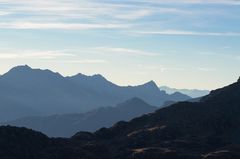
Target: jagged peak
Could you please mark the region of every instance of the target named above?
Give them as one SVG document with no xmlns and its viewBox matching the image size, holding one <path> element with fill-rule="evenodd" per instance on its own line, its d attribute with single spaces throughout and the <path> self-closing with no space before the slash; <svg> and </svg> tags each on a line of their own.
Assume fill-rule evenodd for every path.
<svg viewBox="0 0 240 159">
<path fill-rule="evenodd" d="M 156 83 L 152 80 L 151 80 L 145 84 L 152 84 L 156 85 Z"/>
<path fill-rule="evenodd" d="M 102 79 L 106 80 L 106 78 L 100 74 L 95 74 L 91 77 L 99 79 Z"/>
<path fill-rule="evenodd" d="M 83 73 L 79 73 L 73 76 L 68 77 L 71 78 L 76 78 L 91 79 L 96 79 L 107 80 L 105 77 L 100 74 L 89 75 L 81 74 Z"/>
<path fill-rule="evenodd" d="M 43 69 L 34 69 L 27 65 L 20 65 L 15 67 L 14 67 L 8 71 L 8 72 L 3 75 L 4 76 L 6 77 L 7 76 L 9 77 L 18 75 L 22 75 L 27 77 L 27 75 L 31 75 L 33 73 L 41 74 L 41 73 L 45 74 L 52 75 L 60 77 L 63 77 L 60 73 L 51 71 L 52 70 L 47 69 L 41 70 Z"/>
<path fill-rule="evenodd" d="M 74 78 L 78 77 L 79 78 L 83 77 L 87 77 L 87 75 L 80 73 L 76 73 L 78 74 L 71 76 L 67 76 L 70 78 Z"/>
<path fill-rule="evenodd" d="M 239 84 L 240 82 L 240 76 L 237 81 Z"/>
<path fill-rule="evenodd" d="M 20 66 L 16 66 L 12 68 L 7 72 L 4 74 L 3 75 L 3 76 L 7 76 L 17 74 L 23 74 L 24 72 L 24 74 L 32 71 L 33 70 L 30 66 L 26 65 L 18 65 Z"/>
<path fill-rule="evenodd" d="M 142 85 L 143 86 L 153 87 L 157 87 L 158 88 L 157 84 L 152 80 Z"/>
<path fill-rule="evenodd" d="M 20 65 L 15 67 L 14 66 L 11 70 L 10 68 L 10 71 L 15 71 L 24 70 L 24 71 L 28 70 L 32 70 L 32 68 L 30 66 L 26 65 Z"/>
</svg>

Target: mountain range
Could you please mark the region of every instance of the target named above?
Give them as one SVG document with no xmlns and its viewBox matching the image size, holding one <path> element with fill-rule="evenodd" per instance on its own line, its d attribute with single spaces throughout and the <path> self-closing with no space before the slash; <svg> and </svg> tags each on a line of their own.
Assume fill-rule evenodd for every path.
<svg viewBox="0 0 240 159">
<path fill-rule="evenodd" d="M 0 127 L 0 154 L 2 159 L 13 159 L 17 157 L 19 159 L 42 159 L 40 158 L 49 159 L 100 159 L 162 159 L 236 159 L 240 158 L 240 81 L 223 88 L 212 91 L 209 95 L 201 98 L 200 102 L 179 102 L 167 107 L 159 109 L 153 113 L 147 114 L 127 122 L 121 121 L 108 128 L 102 128 L 93 133 L 87 132 L 79 132 L 70 138 L 50 138 L 40 133 L 24 128 L 11 127 L 9 126 Z"/>
<path fill-rule="evenodd" d="M 93 132 L 102 127 L 110 127 L 115 123 L 122 120 L 127 121 L 134 118 L 142 115 L 148 113 L 154 112 L 157 108 L 146 103 L 140 99 L 135 97 L 123 103 L 119 104 L 114 107 L 102 107 L 85 113 L 65 114 L 61 115 L 41 116 L 25 117 L 12 121 L 5 123 L 0 124 L 1 125 L 9 125 L 21 127 L 25 127 L 42 132 L 49 136 L 54 137 L 71 137 L 76 133 L 80 131 L 89 131 Z"/>
<path fill-rule="evenodd" d="M 171 94 L 172 94 L 176 92 L 179 92 L 183 94 L 185 94 L 193 98 L 196 98 L 204 96 L 210 93 L 210 91 L 208 90 L 190 89 L 179 89 L 173 88 L 166 86 L 161 86 L 159 87 L 161 91 L 162 90 L 166 91 L 166 93 Z"/>
<path fill-rule="evenodd" d="M 76 113 L 85 112 L 105 106 L 112 106 L 132 98 L 136 97 L 140 98 L 150 104 L 158 107 L 162 106 L 165 101 L 182 101 L 190 99 L 190 97 L 180 93 L 176 93 L 169 95 L 165 91 L 161 91 L 153 81 L 148 82 L 142 85 L 136 86 L 119 86 L 109 81 L 100 75 L 87 76 L 82 74 L 78 74 L 74 76 L 64 77 L 58 73 L 53 72 L 49 70 L 33 69 L 27 65 L 15 67 L 3 75 L 0 76 L 0 121 L 2 122 L 28 116 L 46 116 L 56 114 Z"/>
</svg>

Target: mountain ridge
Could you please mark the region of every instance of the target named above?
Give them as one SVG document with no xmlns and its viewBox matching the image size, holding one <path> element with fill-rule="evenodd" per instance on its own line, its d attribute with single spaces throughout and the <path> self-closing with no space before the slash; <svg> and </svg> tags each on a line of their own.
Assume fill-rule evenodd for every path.
<svg viewBox="0 0 240 159">
<path fill-rule="evenodd" d="M 149 82 L 145 84 L 137 86 L 130 86 L 122 87 L 112 83 L 102 76 L 101 75 L 87 76 L 79 75 L 70 77 L 64 77 L 58 73 L 55 73 L 49 70 L 33 69 L 27 65 L 15 67 L 0 77 L 0 106 L 11 106 L 16 110 L 20 109 L 21 105 L 27 108 L 31 108 L 29 115 L 41 115 L 62 114 L 80 112 L 85 112 L 99 107 L 111 105 L 115 105 L 133 97 L 137 97 L 142 99 L 151 105 L 160 106 L 166 101 L 172 100 L 173 101 L 181 101 L 191 99 L 188 96 L 181 94 L 177 96 L 173 96 L 169 95 L 164 92 L 159 90 L 154 82 Z M 4 111 L 0 113 L 0 121 L 12 120 L 23 116 L 24 115 L 14 116 L 4 116 Z M 2 100 L 7 99 L 9 100 Z"/>
<path fill-rule="evenodd" d="M 16 120 L 3 123 L 0 123 L 0 125 L 9 125 L 21 127 L 25 127 L 30 128 L 37 131 L 40 131 L 51 137 L 69 137 L 73 135 L 79 131 L 89 131 L 93 132 L 102 127 L 110 127 L 115 123 L 122 120 L 128 121 L 133 118 L 148 113 L 154 112 L 158 108 L 148 104 L 139 98 L 135 97 L 113 107 L 103 107 L 84 113 L 67 114 L 46 116 L 41 117 L 37 116 L 24 117 Z"/>
</svg>

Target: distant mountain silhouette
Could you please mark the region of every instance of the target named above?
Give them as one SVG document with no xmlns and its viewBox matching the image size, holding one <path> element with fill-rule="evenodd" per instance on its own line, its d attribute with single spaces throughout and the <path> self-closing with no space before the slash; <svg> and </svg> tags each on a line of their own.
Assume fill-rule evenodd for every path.
<svg viewBox="0 0 240 159">
<path fill-rule="evenodd" d="M 138 97 L 152 105 L 161 106 L 166 101 L 182 101 L 191 98 L 182 94 L 177 94 L 169 95 L 164 92 L 159 90 L 153 81 L 147 83 L 139 86 L 132 86 L 124 87 L 118 86 L 110 82 L 100 75 L 88 76 L 80 74 L 70 77 L 64 77 L 58 73 L 55 73 L 49 70 L 33 69 L 26 65 L 24 66 L 18 66 L 13 68 L 8 72 L 0 77 L 0 121 L 5 121 L 27 116 L 35 116 L 44 115 L 61 114 L 83 112 L 98 108 L 102 106 L 115 105 L 126 100 L 134 97 Z M 13 114 L 10 114 L 11 110 L 14 110 Z"/>
<path fill-rule="evenodd" d="M 204 96 L 210 93 L 210 91 L 209 90 L 205 90 L 191 89 L 179 89 L 171 88 L 167 86 L 163 86 L 159 87 L 161 91 L 162 90 L 166 91 L 166 93 L 171 94 L 172 94 L 176 92 L 179 92 L 183 94 L 185 94 L 193 98 L 196 98 Z"/>
<path fill-rule="evenodd" d="M 104 158 L 105 159 L 196 159 L 240 159 L 240 153 L 240 81 L 226 87 L 213 91 L 208 95 L 202 98 L 200 102 L 180 102 L 164 108 L 160 109 L 153 113 L 147 114 L 127 122 L 122 121 L 117 123 L 112 127 L 108 128 L 103 128 L 93 133 L 85 132 L 79 132 L 69 139 L 57 138 L 48 138 L 40 133 L 22 128 L 10 127 L 0 127 L 0 157 L 4 159 L 14 158 L 23 159 L 41 158 L 48 159 L 56 158 L 57 159 L 77 159 L 81 158 L 94 159 Z"/>
<path fill-rule="evenodd" d="M 37 117 L 39 116 L 31 117 L 26 117 L 15 120 L 10 122 L 4 123 L 4 125 L 10 125 L 30 128 L 39 131 L 43 132 L 49 136 L 58 137 L 69 137 L 73 135 L 79 131 L 89 131 L 93 132 L 102 127 L 110 127 L 115 123 L 122 120 L 128 121 L 129 120 L 142 115 L 148 113 L 154 112 L 157 108 L 146 103 L 142 100 L 138 98 L 133 98 L 123 103 L 119 104 L 115 107 L 103 107 L 86 113 L 78 114 L 71 114 L 55 115 L 44 117 Z"/>
</svg>

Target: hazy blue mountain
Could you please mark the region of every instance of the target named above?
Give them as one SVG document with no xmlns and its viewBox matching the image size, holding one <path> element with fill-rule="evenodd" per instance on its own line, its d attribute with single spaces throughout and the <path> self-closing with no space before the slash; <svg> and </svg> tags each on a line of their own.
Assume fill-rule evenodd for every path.
<svg viewBox="0 0 240 159">
<path fill-rule="evenodd" d="M 35 111 L 35 110 L 30 107 L 24 105 L 19 102 L 13 101 L 9 99 L 1 97 L 0 98 L 0 122 L 2 121 L 6 121 L 10 119 L 12 119 L 16 117 L 24 117 L 29 115 L 30 114 L 34 115 L 38 115 L 39 113 Z"/>
<path fill-rule="evenodd" d="M 210 93 L 210 91 L 209 90 L 205 90 L 191 89 L 177 89 L 166 86 L 163 86 L 159 87 L 161 91 L 162 90 L 166 91 L 167 92 L 165 93 L 172 94 L 176 92 L 179 92 L 183 94 L 185 94 L 193 98 L 196 98 L 204 96 Z"/>
<path fill-rule="evenodd" d="M 14 107 L 15 111 L 22 111 L 23 108 L 28 108 L 31 113 L 27 115 L 42 115 L 47 114 L 58 113 L 62 113 L 75 110 L 77 111 L 84 110 L 84 105 L 80 106 L 80 103 L 84 102 L 90 94 L 90 93 L 84 90 L 79 87 L 77 88 L 73 83 L 68 81 L 58 73 L 54 73 L 48 70 L 31 69 L 30 67 L 26 66 L 20 66 L 12 69 L 8 72 L 0 77 L 0 107 Z M 7 117 L 10 119 L 18 117 L 16 114 L 11 115 L 11 114 Z M 1 99 L 7 99 L 3 103 Z M 26 115 L 24 112 L 21 116 Z M 2 114 L 6 114 L 3 110 Z M 1 121 L 3 119 L 0 117 Z"/>
<path fill-rule="evenodd" d="M 161 106 L 166 101 L 180 101 L 189 99 L 191 97 L 181 94 L 175 94 L 169 95 L 164 92 L 166 91 L 160 91 L 154 82 L 152 81 L 142 85 L 136 86 L 121 87 L 110 82 L 100 75 L 88 76 L 80 74 L 70 77 L 64 77 L 58 73 L 55 73 L 49 70 L 33 69 L 26 65 L 24 66 L 18 66 L 13 68 L 8 72 L 0 77 L 0 108 L 1 112 L 0 113 L 0 121 L 6 120 L 10 120 L 25 116 L 36 115 L 41 115 L 64 114 L 69 113 L 84 112 L 104 106 L 113 105 L 134 97 L 138 97 L 152 105 Z M 6 117 L 4 109 L 2 107 L 7 107 L 10 109 L 14 109 L 17 113 L 13 114 L 9 113 Z"/>
<path fill-rule="evenodd" d="M 26 117 L 22 118 L 9 122 L 2 124 L 5 125 L 10 125 L 30 128 L 39 131 L 43 132 L 49 136 L 60 137 L 70 137 L 79 131 L 89 131 L 93 132 L 102 127 L 110 127 L 115 123 L 119 121 L 123 120 L 127 121 L 135 117 L 148 113 L 154 112 L 158 108 L 148 104 L 142 100 L 138 98 L 133 98 L 123 103 L 119 104 L 114 107 L 102 107 L 92 111 L 86 113 L 76 114 L 52 115 L 53 116 L 39 117 L 38 116 L 32 117 Z"/>
</svg>

